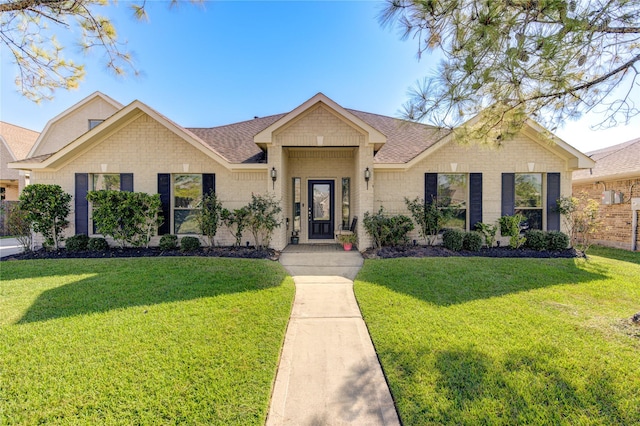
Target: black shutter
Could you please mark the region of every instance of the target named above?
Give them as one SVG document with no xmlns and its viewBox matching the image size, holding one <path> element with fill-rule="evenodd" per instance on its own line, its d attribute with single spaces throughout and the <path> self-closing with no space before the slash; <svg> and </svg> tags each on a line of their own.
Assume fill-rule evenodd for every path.
<svg viewBox="0 0 640 426">
<path fill-rule="evenodd" d="M 122 173 L 124 174 L 120 174 L 120 190 L 123 191 L 129 192 L 133 192 L 134 188 L 133 187 L 133 174 L 131 173 Z"/>
<path fill-rule="evenodd" d="M 75 194 L 74 198 L 75 208 L 75 235 L 81 234 L 88 235 L 88 202 L 86 198 L 88 191 L 88 173 L 75 173 Z"/>
<path fill-rule="evenodd" d="M 557 210 L 557 201 L 560 196 L 561 177 L 560 173 L 547 173 L 547 231 L 560 231 L 560 214 Z"/>
<path fill-rule="evenodd" d="M 429 205 L 437 199 L 437 188 L 438 182 L 437 173 L 425 173 L 425 193 L 424 200 L 425 198 L 425 203 Z"/>
<path fill-rule="evenodd" d="M 503 216 L 511 216 L 514 214 L 515 198 L 515 173 L 502 173 L 502 191 L 501 214 Z"/>
<path fill-rule="evenodd" d="M 203 192 L 203 196 L 205 196 L 209 194 L 210 193 L 215 193 L 215 174 L 203 174 L 202 177 Z"/>
<path fill-rule="evenodd" d="M 157 174 L 158 184 L 158 192 L 160 196 L 161 202 L 161 214 L 163 218 L 163 222 L 160 226 L 158 230 L 158 235 L 171 234 L 170 227 L 171 216 L 170 213 L 170 201 L 171 179 L 171 174 Z"/>
<path fill-rule="evenodd" d="M 469 214 L 470 230 L 474 229 L 476 224 L 482 222 L 483 218 L 483 198 L 482 177 L 482 173 L 470 173 L 469 178 L 469 186 L 470 190 L 469 199 Z"/>
</svg>

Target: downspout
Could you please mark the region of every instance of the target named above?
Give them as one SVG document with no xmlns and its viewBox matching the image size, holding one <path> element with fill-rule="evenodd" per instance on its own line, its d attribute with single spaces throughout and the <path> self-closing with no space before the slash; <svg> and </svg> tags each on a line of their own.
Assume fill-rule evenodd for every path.
<svg viewBox="0 0 640 426">
<path fill-rule="evenodd" d="M 638 220 L 638 210 L 632 210 L 633 215 L 632 222 L 632 243 L 631 247 L 632 251 L 636 251 L 637 249 L 637 242 Z"/>
</svg>

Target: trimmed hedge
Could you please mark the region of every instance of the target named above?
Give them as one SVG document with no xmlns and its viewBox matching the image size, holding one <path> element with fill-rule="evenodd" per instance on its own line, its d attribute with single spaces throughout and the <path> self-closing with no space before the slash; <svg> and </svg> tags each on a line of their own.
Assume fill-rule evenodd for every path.
<svg viewBox="0 0 640 426">
<path fill-rule="evenodd" d="M 461 230 L 457 229 L 446 229 L 443 234 L 443 240 L 442 238 L 443 246 L 446 248 L 453 251 L 458 251 L 462 250 L 463 246 L 465 232 Z"/>
<path fill-rule="evenodd" d="M 186 236 L 181 239 L 180 245 L 181 251 L 186 252 L 196 251 L 196 250 L 200 249 L 201 245 L 200 241 L 197 237 L 187 236 Z"/>
<path fill-rule="evenodd" d="M 548 231 L 547 234 L 547 246 L 548 250 L 558 251 L 567 249 L 569 245 L 570 241 L 569 237 L 565 234 L 559 231 Z"/>
<path fill-rule="evenodd" d="M 76 252 L 83 251 L 87 250 L 89 241 L 89 237 L 84 234 L 78 234 L 73 236 L 66 239 L 65 243 L 65 247 L 67 251 Z"/>
<path fill-rule="evenodd" d="M 178 238 L 176 235 L 170 234 L 166 234 L 161 237 L 159 242 L 159 246 L 161 250 L 173 250 L 177 249 L 178 245 Z"/>
<path fill-rule="evenodd" d="M 525 233 L 526 240 L 524 246 L 527 248 L 540 251 L 547 250 L 548 248 L 547 237 L 547 233 L 543 231 L 539 230 L 530 230 Z"/>
<path fill-rule="evenodd" d="M 105 239 L 100 237 L 95 237 L 97 238 L 90 238 L 87 245 L 88 249 L 94 251 L 105 251 L 109 249 L 109 245 Z"/>
<path fill-rule="evenodd" d="M 477 252 L 480 251 L 483 245 L 483 236 L 480 232 L 472 231 L 464 233 L 463 242 L 463 247 L 465 250 Z"/>
</svg>

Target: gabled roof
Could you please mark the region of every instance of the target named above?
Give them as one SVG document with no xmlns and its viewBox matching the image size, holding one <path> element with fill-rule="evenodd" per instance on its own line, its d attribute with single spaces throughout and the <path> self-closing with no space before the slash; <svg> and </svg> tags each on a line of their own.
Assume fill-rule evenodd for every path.
<svg viewBox="0 0 640 426">
<path fill-rule="evenodd" d="M 229 163 L 211 147 L 190 131 L 180 126 L 146 105 L 139 101 L 134 101 L 94 128 L 71 142 L 55 153 L 37 156 L 13 163 L 11 168 L 30 169 L 55 169 L 63 165 L 77 154 L 78 150 L 83 149 L 96 141 L 100 140 L 100 136 L 109 134 L 119 127 L 144 114 L 148 115 L 172 132 L 202 152 L 226 167 Z"/>
<path fill-rule="evenodd" d="M 30 150 L 39 136 L 38 132 L 31 130 L 5 122 L 0 121 L 0 138 L 14 158 L 10 159 L 4 159 L 3 162 L 7 162 L 11 160 L 20 160 L 26 158 Z"/>
<path fill-rule="evenodd" d="M 48 132 L 49 130 L 55 123 L 71 113 L 79 109 L 97 98 L 99 98 L 112 105 L 117 110 L 123 108 L 123 105 L 106 95 L 100 92 L 95 92 L 88 96 L 48 121 L 40 135 L 25 157 L 30 157 L 35 153 L 38 147 L 42 142 L 43 138 Z"/>
<path fill-rule="evenodd" d="M 586 170 L 581 170 L 573 172 L 573 181 L 589 181 L 616 178 L 621 178 L 640 177 L 640 137 L 623 143 L 587 153 L 596 162 L 594 167 Z"/>
</svg>

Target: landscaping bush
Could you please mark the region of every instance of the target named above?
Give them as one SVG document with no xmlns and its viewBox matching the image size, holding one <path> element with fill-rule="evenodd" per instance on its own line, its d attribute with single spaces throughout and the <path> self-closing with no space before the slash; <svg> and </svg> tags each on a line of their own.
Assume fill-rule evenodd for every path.
<svg viewBox="0 0 640 426">
<path fill-rule="evenodd" d="M 481 232 L 484 237 L 486 245 L 490 248 L 493 247 L 498 228 L 498 226 L 494 224 L 488 224 L 481 222 L 475 224 L 475 229 L 480 232 Z"/>
<path fill-rule="evenodd" d="M 459 229 L 446 229 L 443 234 L 443 246 L 448 249 L 454 251 L 459 251 L 463 249 L 464 236 L 465 232 Z"/>
<path fill-rule="evenodd" d="M 424 238 L 429 245 L 434 245 L 437 239 L 439 233 L 446 222 L 452 215 L 450 209 L 439 209 L 436 204 L 435 199 L 427 204 L 423 198 L 416 198 L 412 201 L 405 197 L 405 203 L 412 216 L 413 220 L 418 226 L 419 235 Z"/>
<path fill-rule="evenodd" d="M 464 234 L 463 243 L 463 249 L 476 252 L 481 250 L 483 243 L 483 235 L 479 232 L 475 231 L 471 231 Z"/>
<path fill-rule="evenodd" d="M 75 252 L 87 250 L 88 246 L 89 238 L 86 234 L 78 234 L 66 239 L 65 246 L 67 250 Z"/>
<path fill-rule="evenodd" d="M 109 246 L 107 242 L 104 238 L 100 237 L 96 237 L 94 238 L 90 238 L 87 245 L 87 248 L 92 251 L 105 251 L 109 249 Z"/>
<path fill-rule="evenodd" d="M 569 236 L 559 231 L 550 231 L 546 233 L 547 243 L 547 249 L 554 251 L 565 250 L 569 246 L 570 240 Z"/>
<path fill-rule="evenodd" d="M 7 206 L 8 230 L 9 234 L 15 237 L 25 252 L 30 251 L 32 247 L 32 237 L 31 226 L 28 217 L 28 212 L 21 209 L 19 204 L 11 206 Z"/>
<path fill-rule="evenodd" d="M 547 249 L 547 236 L 545 232 L 540 230 L 530 230 L 525 233 L 526 240 L 524 246 L 527 248 L 540 251 Z"/>
<path fill-rule="evenodd" d="M 26 219 L 33 231 L 43 234 L 44 240 L 45 247 L 52 247 L 57 250 L 61 241 L 63 240 L 63 231 L 68 225 L 68 217 L 70 210 L 71 195 L 63 191 L 59 185 L 37 184 L 33 184 L 25 187 L 20 196 L 19 208 L 27 212 Z"/>
<path fill-rule="evenodd" d="M 231 211 L 225 208 L 221 209 L 221 218 L 222 222 L 233 236 L 235 240 L 234 246 L 238 247 L 241 246 L 243 232 L 248 224 L 249 213 L 250 213 L 247 207 L 242 207 L 242 208 Z"/>
<path fill-rule="evenodd" d="M 222 206 L 214 192 L 211 192 L 205 196 L 199 204 L 201 209 L 199 214 L 196 217 L 197 222 L 202 234 L 207 240 L 209 246 L 213 248 L 214 242 L 214 238 L 217 233 L 218 227 L 222 220 L 221 216 L 222 214 Z"/>
<path fill-rule="evenodd" d="M 498 219 L 502 236 L 509 236 L 510 239 L 509 242 L 510 247 L 514 249 L 520 248 L 526 241 L 525 237 L 520 236 L 520 227 L 522 222 L 527 218 L 520 214 L 516 214 L 512 216 L 503 216 Z"/>
<path fill-rule="evenodd" d="M 181 251 L 186 252 L 196 251 L 196 250 L 200 249 L 201 245 L 200 241 L 197 237 L 187 236 L 186 236 L 181 239 L 180 245 Z"/>
<path fill-rule="evenodd" d="M 384 213 L 384 208 L 381 206 L 379 210 L 375 215 L 365 211 L 363 222 L 366 232 L 372 237 L 375 247 L 406 245 L 409 241 L 407 234 L 415 228 L 412 221 L 408 216 L 400 215 L 387 217 Z"/>
<path fill-rule="evenodd" d="M 275 200 L 271 194 L 267 195 L 258 195 L 252 194 L 252 200 L 246 207 L 248 213 L 246 226 L 254 237 L 256 249 L 264 249 L 268 247 L 274 230 L 281 225 L 279 216 L 282 210 L 279 201 Z"/>
<path fill-rule="evenodd" d="M 160 239 L 159 246 L 161 250 L 173 250 L 177 249 L 178 245 L 178 238 L 176 235 L 168 234 L 164 234 Z"/>
</svg>

